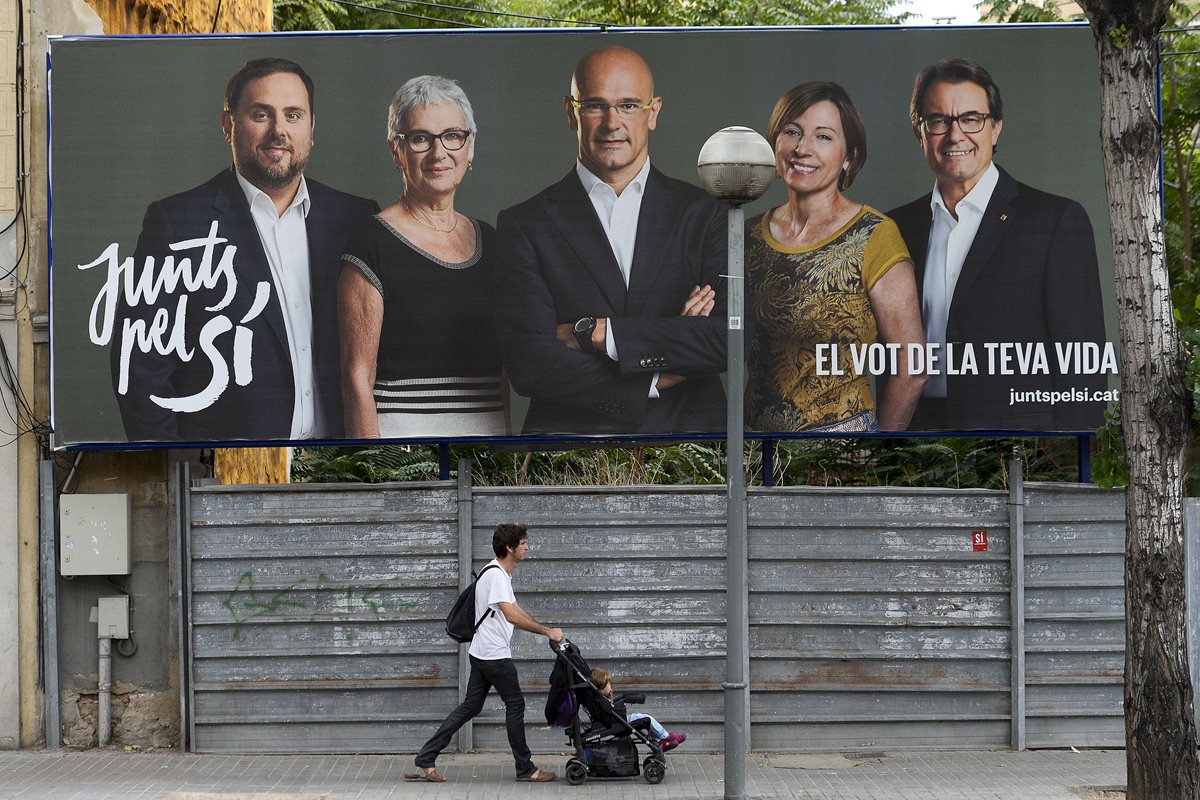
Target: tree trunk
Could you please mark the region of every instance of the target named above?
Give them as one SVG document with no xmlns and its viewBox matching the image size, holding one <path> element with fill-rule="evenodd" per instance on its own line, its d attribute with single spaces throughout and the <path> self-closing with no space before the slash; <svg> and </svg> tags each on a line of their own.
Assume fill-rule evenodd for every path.
<svg viewBox="0 0 1200 800">
<path fill-rule="evenodd" d="M 1186 642 L 1185 561 L 1182 498 L 1190 410 L 1184 380 L 1185 359 L 1173 317 L 1159 190 L 1160 127 L 1157 120 L 1156 74 L 1159 63 L 1157 41 L 1170 0 L 1083 0 L 1082 5 L 1091 20 L 1100 60 L 1102 91 L 1101 135 L 1109 197 L 1122 358 L 1122 418 L 1130 476 L 1126 497 L 1125 613 L 1126 617 L 1125 708 L 1129 800 L 1192 800 L 1200 797 L 1200 770 Z"/>
</svg>

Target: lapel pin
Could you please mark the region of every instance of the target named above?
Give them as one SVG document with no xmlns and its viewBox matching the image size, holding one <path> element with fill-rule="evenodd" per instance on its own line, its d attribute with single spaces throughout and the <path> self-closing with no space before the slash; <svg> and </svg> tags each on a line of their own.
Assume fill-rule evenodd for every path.
<svg viewBox="0 0 1200 800">
<path fill-rule="evenodd" d="M 1007 214 L 1003 213 L 1000 216 L 1000 221 L 1006 221 L 1007 219 Z"/>
</svg>

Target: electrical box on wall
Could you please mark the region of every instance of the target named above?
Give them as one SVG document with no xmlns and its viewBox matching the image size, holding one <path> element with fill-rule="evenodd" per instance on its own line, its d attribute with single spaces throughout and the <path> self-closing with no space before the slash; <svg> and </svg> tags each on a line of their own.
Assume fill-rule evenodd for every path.
<svg viewBox="0 0 1200 800">
<path fill-rule="evenodd" d="M 96 612 L 99 638 L 124 639 L 129 639 L 129 598 L 124 595 L 99 597 Z"/>
<path fill-rule="evenodd" d="M 59 499 L 60 549 L 60 574 L 64 576 L 103 575 L 128 575 L 131 571 L 131 498 L 129 494 L 64 494 Z"/>
</svg>

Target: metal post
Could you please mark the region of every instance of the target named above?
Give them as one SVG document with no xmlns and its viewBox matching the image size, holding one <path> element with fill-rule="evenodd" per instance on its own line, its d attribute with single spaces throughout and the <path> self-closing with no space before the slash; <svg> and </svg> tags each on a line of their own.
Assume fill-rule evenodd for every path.
<svg viewBox="0 0 1200 800">
<path fill-rule="evenodd" d="M 1200 614 L 1194 613 L 1194 609 L 1200 608 L 1200 552 L 1197 547 L 1197 538 L 1200 534 L 1200 500 L 1193 498 L 1184 498 L 1184 509 L 1185 598 L 1188 611 L 1186 636 L 1188 664 L 1193 687 L 1193 697 L 1200 697 Z M 1200 730 L 1200 703 L 1193 702 L 1193 715 L 1196 726 Z"/>
<path fill-rule="evenodd" d="M 750 745 L 748 575 L 743 402 L 744 398 L 744 213 L 741 206 L 761 196 L 771 184 L 776 161 L 770 142 L 751 129 L 735 125 L 721 129 L 706 141 L 696 162 L 701 181 L 711 196 L 728 203 L 727 344 L 727 477 L 726 658 L 724 746 L 724 797 L 728 800 L 742 800 L 745 796 L 745 757 Z"/>
<path fill-rule="evenodd" d="M 168 554 L 169 560 L 173 560 L 172 570 L 175 587 L 175 624 L 177 630 L 180 719 L 180 750 L 192 753 L 195 733 L 192 705 L 193 670 L 191 648 L 192 635 L 191 618 L 191 562 L 190 537 L 192 472 L 191 463 L 181 459 L 175 466 L 174 488 L 176 493 L 173 512 L 175 516 L 175 530 L 174 543 Z"/>
<path fill-rule="evenodd" d="M 1016 751 L 1023 751 L 1025 747 L 1026 731 L 1025 706 L 1025 634 L 1024 533 L 1023 462 L 1015 456 L 1009 463 L 1009 534 L 1011 589 L 1010 599 L 1011 703 L 1011 748 Z"/>
<path fill-rule="evenodd" d="M 61 748 L 61 704 L 58 636 L 59 632 L 57 535 L 58 527 L 55 469 L 53 460 L 43 460 L 38 463 L 40 565 L 41 579 L 40 584 L 42 612 L 41 619 L 42 665 L 44 696 L 44 726 L 47 749 Z"/>
<path fill-rule="evenodd" d="M 1081 483 L 1089 483 L 1092 481 L 1091 472 L 1091 447 L 1092 435 L 1081 435 L 1077 437 L 1078 463 L 1078 481 Z"/>
<path fill-rule="evenodd" d="M 98 744 L 102 747 L 107 746 L 111 740 L 111 637 L 100 637 L 99 641 L 98 686 Z"/>
<path fill-rule="evenodd" d="M 762 453 L 762 485 L 765 487 L 773 487 L 775 484 L 774 475 L 775 461 L 776 441 L 772 439 L 766 439 L 761 441 Z"/>
<path fill-rule="evenodd" d="M 459 582 L 459 594 L 472 582 L 473 512 L 472 481 L 471 460 L 463 458 L 458 461 L 458 499 L 457 503 Z M 459 704 L 465 699 L 471 667 L 468 652 L 469 646 L 459 645 L 458 692 Z M 464 753 L 473 750 L 473 722 L 469 720 L 459 729 L 458 736 L 459 751 Z"/>
<path fill-rule="evenodd" d="M 439 479 L 444 481 L 449 480 L 450 474 L 450 445 L 444 442 L 438 444 L 439 464 Z"/>
<path fill-rule="evenodd" d="M 727 424 L 727 587 L 726 658 L 727 678 L 723 685 L 725 702 L 724 755 L 724 797 L 728 800 L 742 800 L 745 796 L 745 758 L 749 733 L 749 710 L 746 665 L 748 633 L 746 512 L 743 438 L 744 258 L 744 212 L 740 206 L 731 205 L 728 212 L 728 282 L 727 383 L 728 387 Z"/>
</svg>

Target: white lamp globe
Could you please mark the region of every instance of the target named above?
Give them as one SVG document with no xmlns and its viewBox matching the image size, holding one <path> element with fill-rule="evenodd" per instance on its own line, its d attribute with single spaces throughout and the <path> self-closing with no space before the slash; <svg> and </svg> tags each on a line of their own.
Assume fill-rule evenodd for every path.
<svg viewBox="0 0 1200 800">
<path fill-rule="evenodd" d="M 711 196 L 734 205 L 741 205 L 756 199 L 766 191 L 775 175 L 775 159 L 773 150 L 765 138 L 750 128 L 739 126 L 725 127 L 712 135 L 701 148 L 697 164 L 700 181 Z"/>
</svg>

